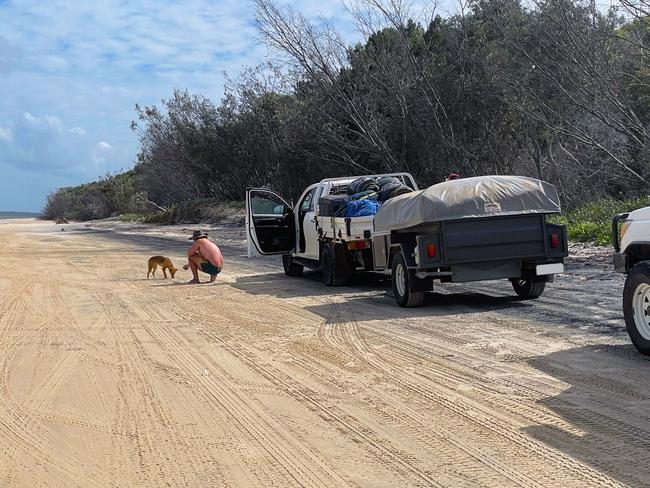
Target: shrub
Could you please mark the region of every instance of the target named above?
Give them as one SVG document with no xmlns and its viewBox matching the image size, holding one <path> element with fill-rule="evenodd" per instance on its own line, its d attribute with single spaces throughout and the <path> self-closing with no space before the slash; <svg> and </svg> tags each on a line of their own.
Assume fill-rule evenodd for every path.
<svg viewBox="0 0 650 488">
<path fill-rule="evenodd" d="M 609 245 L 611 241 L 611 222 L 614 215 L 630 211 L 650 205 L 650 196 L 625 200 L 606 199 L 587 203 L 559 217 L 552 218 L 551 222 L 566 224 L 569 240 L 579 242 L 588 242 L 603 246 Z"/>
<path fill-rule="evenodd" d="M 245 203 L 240 201 L 223 201 L 212 199 L 201 199 L 174 205 L 166 211 L 153 214 L 147 216 L 144 221 L 148 223 L 170 224 L 183 222 L 186 223 L 221 223 L 237 225 L 242 225 L 244 221 Z"/>
<path fill-rule="evenodd" d="M 137 177 L 133 171 L 129 171 L 114 175 L 108 175 L 94 182 L 73 187 L 64 187 L 49 195 L 42 213 L 45 218 L 52 219 L 61 219 L 84 220 L 101 219 L 120 214 L 143 214 L 150 211 L 146 193 L 137 189 Z"/>
</svg>

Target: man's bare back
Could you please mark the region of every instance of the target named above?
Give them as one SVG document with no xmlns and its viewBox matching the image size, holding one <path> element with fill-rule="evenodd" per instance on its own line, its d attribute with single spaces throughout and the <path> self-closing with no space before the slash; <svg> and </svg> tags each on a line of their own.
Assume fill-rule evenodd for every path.
<svg viewBox="0 0 650 488">
<path fill-rule="evenodd" d="M 200 231 L 195 231 L 190 239 L 195 240 L 194 244 L 190 247 L 187 253 L 189 262 L 184 267 L 184 269 L 192 268 L 193 278 L 188 284 L 196 284 L 200 283 L 198 272 L 200 270 L 210 275 L 210 279 L 207 283 L 213 283 L 221 271 L 223 264 L 223 256 L 218 246 L 209 240 L 206 234 Z"/>
</svg>

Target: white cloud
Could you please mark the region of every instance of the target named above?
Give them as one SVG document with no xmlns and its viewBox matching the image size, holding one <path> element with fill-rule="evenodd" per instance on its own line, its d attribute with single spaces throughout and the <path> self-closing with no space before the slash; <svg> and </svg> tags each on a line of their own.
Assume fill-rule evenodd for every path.
<svg viewBox="0 0 650 488">
<path fill-rule="evenodd" d="M 90 152 L 90 158 L 96 167 L 104 167 L 108 161 L 108 157 L 113 148 L 108 142 L 103 141 L 99 141 Z"/>
<path fill-rule="evenodd" d="M 176 69 L 201 69 L 217 75 L 221 69 L 217 66 L 220 55 L 250 58 L 251 51 L 258 57 L 264 53 L 255 41 L 256 33 L 251 22 L 253 15 L 253 3 L 236 0 L 190 0 L 182 2 L 168 2 L 157 0 L 134 2 L 126 0 L 100 0 L 90 3 L 67 0 L 25 0 L 15 4 L 0 4 L 0 20 L 6 40 L 13 44 L 30 46 L 25 55 L 25 63 L 51 74 L 69 74 L 83 71 L 87 77 L 117 79 L 131 77 L 154 71 L 161 62 L 171 62 Z"/>
<path fill-rule="evenodd" d="M 64 128 L 64 124 L 59 117 L 50 115 L 36 116 L 29 112 L 24 112 L 22 117 L 25 123 L 31 127 L 49 130 L 55 133 L 62 133 L 64 132 L 76 135 L 85 135 L 86 131 L 81 127 L 77 126 L 70 128 Z"/>
<path fill-rule="evenodd" d="M 24 112 L 23 115 L 24 120 L 30 123 L 37 123 L 38 119 L 28 112 Z"/>
<path fill-rule="evenodd" d="M 14 137 L 12 128 L 10 127 L 4 127 L 0 126 L 0 140 L 2 140 L 9 143 L 13 142 Z"/>
<path fill-rule="evenodd" d="M 85 135 L 86 133 L 86 131 L 82 128 L 77 126 L 70 129 L 66 129 L 66 131 L 72 134 L 79 135 Z"/>
<path fill-rule="evenodd" d="M 37 171 L 41 180 L 69 179 L 68 184 L 75 184 L 93 179 L 107 171 L 114 170 L 119 161 L 119 167 L 128 166 L 130 155 L 124 151 L 117 151 L 107 141 L 99 141 L 86 137 L 86 130 L 79 126 L 68 127 L 57 115 L 38 115 L 31 112 L 25 112 L 8 126 L 0 126 L 0 161 L 5 169 L 11 167 L 18 171 L 33 173 Z M 34 197 L 43 199 L 46 193 Z M 0 172 L 0 179 L 5 176 Z"/>
<path fill-rule="evenodd" d="M 254 3 L 250 0 L 186 0 L 182 2 L 165 0 L 95 0 L 91 3 L 68 0 L 26 0 L 4 2 L 0 0 L 0 93 L 11 95 L 0 97 L 0 140 L 0 161 L 7 167 L 39 170 L 43 180 L 59 181 L 62 177 L 68 184 L 76 184 L 133 165 L 138 149 L 138 141 L 130 129 L 134 104 L 146 105 L 159 104 L 161 99 L 170 97 L 174 88 L 184 88 L 219 101 L 223 93 L 224 71 L 233 78 L 246 66 L 258 64 L 266 58 L 266 51 L 254 26 Z M 343 0 L 297 0 L 291 3 L 292 7 L 312 18 L 320 14 L 342 29 L 347 38 L 351 21 L 343 6 Z M 110 147 L 99 147 L 103 141 Z"/>
<path fill-rule="evenodd" d="M 57 133 L 63 132 L 64 128 L 62 123 L 60 119 L 56 116 L 46 115 L 42 117 L 37 117 L 28 112 L 23 113 L 23 118 L 27 124 L 32 126 L 51 130 Z"/>
</svg>

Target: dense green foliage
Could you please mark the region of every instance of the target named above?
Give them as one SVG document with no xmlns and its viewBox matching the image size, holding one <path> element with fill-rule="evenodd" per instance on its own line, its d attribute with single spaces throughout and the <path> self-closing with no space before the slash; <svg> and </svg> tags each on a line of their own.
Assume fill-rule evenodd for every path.
<svg viewBox="0 0 650 488">
<path fill-rule="evenodd" d="M 399 6 L 403 3 L 368 0 L 353 4 L 366 42 L 346 47 L 328 27 L 314 26 L 296 12 L 276 7 L 270 0 L 257 0 L 259 30 L 267 45 L 284 57 L 288 65 L 245 71 L 219 104 L 178 89 L 162 106 L 136 107 L 137 119 L 132 126 L 142 145 L 133 171 L 75 188 L 63 188 L 51 196 L 44 214 L 82 219 L 154 210 L 152 202 L 167 209 L 199 199 L 242 200 L 246 186 L 268 185 L 294 199 L 305 186 L 325 177 L 409 170 L 423 187 L 443 180 L 453 170 L 467 176 L 490 174 L 522 174 L 554 182 L 566 209 L 597 210 L 584 202 L 618 200 L 646 195 L 650 150 L 650 66 L 648 62 L 650 34 L 646 15 L 634 19 L 599 10 L 594 3 L 568 0 L 545 0 L 528 7 L 516 0 L 474 0 L 466 13 L 417 24 Z M 580 219 L 571 224 L 574 237 L 592 235 L 601 218 Z"/>
<path fill-rule="evenodd" d="M 611 242 L 612 216 L 627 212 L 650 205 L 650 197 L 643 197 L 626 200 L 617 200 L 607 199 L 586 203 L 558 218 L 552 219 L 556 223 L 566 224 L 570 241 L 594 243 L 603 246 L 608 246 Z"/>
<path fill-rule="evenodd" d="M 145 192 L 137 190 L 137 178 L 133 170 L 115 175 L 108 175 L 98 181 L 74 187 L 61 188 L 49 196 L 42 213 L 45 218 L 56 219 L 60 218 L 82 220 L 99 219 L 107 217 L 113 214 L 141 213 L 150 210 Z"/>
</svg>

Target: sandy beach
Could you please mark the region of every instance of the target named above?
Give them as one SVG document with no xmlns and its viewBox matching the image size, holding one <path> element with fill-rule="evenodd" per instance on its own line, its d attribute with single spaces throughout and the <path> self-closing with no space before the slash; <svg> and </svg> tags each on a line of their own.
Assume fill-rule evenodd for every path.
<svg viewBox="0 0 650 488">
<path fill-rule="evenodd" d="M 298 279 L 285 277 L 276 258 L 245 259 L 244 233 L 238 228 L 211 228 L 227 259 L 216 285 L 183 285 L 192 276 L 181 269 L 174 280 L 146 280 L 147 257 L 164 253 L 180 268 L 190 226 L 163 228 L 114 223 L 61 225 L 25 220 L 0 224 L 0 486 L 195 486 L 199 487 L 460 486 L 647 486 L 650 482 L 650 415 L 650 363 L 634 351 L 624 331 L 620 311 L 620 279 L 594 257 L 570 261 L 571 275 L 560 277 L 536 303 L 515 301 L 506 283 L 440 287 L 420 309 L 398 309 L 385 281 L 367 277 L 348 287 L 326 288 L 314 272 Z"/>
</svg>

